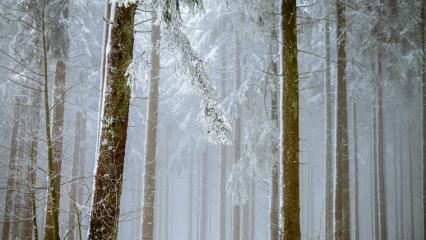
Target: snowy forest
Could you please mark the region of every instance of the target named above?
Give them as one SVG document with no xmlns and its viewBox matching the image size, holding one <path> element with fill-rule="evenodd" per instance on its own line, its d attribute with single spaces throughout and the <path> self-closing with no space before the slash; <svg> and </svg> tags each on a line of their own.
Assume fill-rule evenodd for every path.
<svg viewBox="0 0 426 240">
<path fill-rule="evenodd" d="M 0 240 L 321 240 L 420 240 L 426 238 L 426 0 L 0 0 Z"/>
</svg>

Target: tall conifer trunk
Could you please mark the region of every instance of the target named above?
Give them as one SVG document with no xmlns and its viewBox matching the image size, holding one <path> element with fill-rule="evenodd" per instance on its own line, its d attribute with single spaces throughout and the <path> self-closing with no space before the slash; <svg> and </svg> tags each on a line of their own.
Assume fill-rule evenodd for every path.
<svg viewBox="0 0 426 240">
<path fill-rule="evenodd" d="M 146 141 L 144 173 L 144 192 L 142 230 L 142 240 L 154 240 L 154 231 L 155 221 L 154 217 L 155 209 L 156 176 L 157 158 L 156 154 L 157 142 L 158 107 L 158 101 L 160 60 L 159 55 L 160 33 L 160 26 L 155 24 L 157 16 L 153 15 L 152 26 L 152 34 L 151 39 L 152 43 L 151 60 L 151 77 L 149 99 L 147 114 L 148 121 L 146 131 Z"/>
<path fill-rule="evenodd" d="M 353 147 L 354 173 L 354 227 L 354 240 L 358 240 L 360 239 L 359 222 L 359 211 L 360 213 L 359 206 L 359 177 L 358 168 L 359 164 L 358 153 L 358 144 L 357 123 L 357 106 L 355 102 L 353 102 L 353 123 L 352 121 L 353 127 L 352 131 L 353 135 Z"/>
<path fill-rule="evenodd" d="M 299 168 L 299 85 L 297 49 L 297 15 L 296 0 L 283 0 L 281 8 L 282 14 L 282 38 L 283 48 L 282 59 L 284 79 L 283 89 L 282 116 L 283 121 L 282 125 L 283 129 L 282 143 L 282 164 L 284 169 L 282 190 L 283 194 L 283 202 L 282 215 L 284 220 L 284 224 L 281 239 L 290 240 L 301 240 L 300 217 Z"/>
<path fill-rule="evenodd" d="M 336 174 L 335 189 L 335 240 L 345 240 L 350 239 L 350 223 L 349 178 L 349 162 L 348 139 L 347 99 L 346 68 L 346 37 L 345 0 L 337 0 L 336 4 L 337 30 L 336 34 L 337 38 L 337 49 L 338 53 L 337 66 L 336 99 L 336 152 L 335 150 L 336 160 L 335 170 Z"/>
<path fill-rule="evenodd" d="M 95 175 L 95 183 L 94 194 L 89 227 L 88 239 L 93 240 L 116 239 L 118 232 L 120 200 L 123 178 L 123 173 L 125 150 L 127 135 L 128 118 L 130 97 L 130 90 L 126 73 L 127 68 L 132 60 L 133 54 L 134 30 L 134 16 L 136 8 L 136 4 L 128 4 L 128 6 L 115 6 L 114 23 L 111 28 L 110 41 L 110 50 L 107 57 L 107 76 L 105 80 L 105 90 L 102 118 L 102 123 Z"/>
</svg>

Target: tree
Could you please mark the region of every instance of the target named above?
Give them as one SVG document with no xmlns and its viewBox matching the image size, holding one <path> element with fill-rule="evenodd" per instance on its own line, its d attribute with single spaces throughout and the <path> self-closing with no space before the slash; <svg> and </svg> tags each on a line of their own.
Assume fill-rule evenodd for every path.
<svg viewBox="0 0 426 240">
<path fill-rule="evenodd" d="M 281 8 L 283 17 L 281 21 L 283 50 L 282 57 L 282 67 L 284 76 L 282 106 L 283 121 L 282 125 L 283 129 L 282 143 L 283 155 L 282 164 L 284 169 L 282 190 L 283 192 L 283 204 L 282 213 L 284 220 L 284 228 L 281 239 L 286 239 L 297 240 L 301 239 L 300 226 L 299 179 L 299 84 L 297 50 L 297 28 L 296 19 L 297 9 L 295 0 L 283 0 Z"/>
<path fill-rule="evenodd" d="M 151 76 L 149 98 L 147 117 L 148 121 L 146 131 L 146 141 L 144 173 L 144 194 L 143 207 L 142 234 L 141 239 L 146 240 L 153 240 L 154 236 L 155 218 L 154 220 L 155 204 L 156 182 L 156 175 L 157 161 L 156 157 L 157 137 L 158 114 L 159 82 L 160 59 L 159 55 L 160 33 L 160 27 L 156 22 L 156 16 L 153 14 L 152 25 L 152 32 L 151 39 L 152 43 L 151 60 Z"/>
<path fill-rule="evenodd" d="M 13 210 L 14 194 L 16 187 L 16 179 L 19 174 L 17 171 L 17 161 L 18 149 L 19 142 L 23 140 L 22 137 L 22 133 L 26 131 L 23 128 L 24 115 L 23 117 L 24 107 L 27 103 L 25 98 L 16 96 L 15 98 L 15 102 L 13 118 L 13 123 L 11 139 L 10 148 L 10 154 L 9 161 L 7 182 L 6 186 L 7 186 L 4 203 L 3 218 L 2 234 L 1 239 L 6 240 L 10 239 L 10 229 L 13 217 Z M 12 236 L 13 238 L 17 236 Z"/>
<path fill-rule="evenodd" d="M 333 151 L 332 136 L 332 101 L 331 78 L 331 69 L 330 46 L 330 22 L 328 17 L 327 17 L 324 24 L 325 44 L 325 73 L 324 77 L 325 85 L 324 83 L 325 106 L 325 154 L 326 164 L 325 168 L 326 172 L 325 181 L 325 238 L 332 238 L 333 234 L 333 181 L 334 175 L 333 156 L 332 149 Z"/>
<path fill-rule="evenodd" d="M 357 106 L 354 100 L 352 105 L 353 109 L 353 119 L 352 123 L 353 129 L 352 128 L 353 140 L 353 163 L 354 168 L 353 172 L 354 176 L 354 216 L 355 220 L 354 225 L 354 240 L 359 240 L 359 177 L 358 168 L 359 164 L 358 153 L 358 143 L 357 122 Z"/>
<path fill-rule="evenodd" d="M 127 133 L 130 93 L 126 73 L 127 68 L 132 60 L 134 36 L 133 30 L 134 26 L 134 16 L 136 8 L 136 3 L 131 3 L 126 5 L 120 4 L 116 4 L 114 11 L 113 26 L 111 26 L 110 41 L 110 50 L 107 57 L 107 72 L 103 97 L 102 120 L 97 158 L 97 164 L 95 174 L 95 184 L 93 201 L 90 220 L 88 239 L 94 240 L 107 239 L 116 239 L 118 231 L 121 188 L 123 179 L 123 168 Z"/>
<path fill-rule="evenodd" d="M 350 223 L 349 186 L 349 163 L 348 140 L 347 103 L 346 68 L 346 33 L 345 4 L 345 0 L 337 0 L 336 4 L 337 30 L 336 34 L 337 38 L 337 49 L 338 53 L 337 66 L 336 99 L 336 148 L 335 152 L 336 156 L 335 170 L 336 174 L 335 189 L 335 239 L 338 240 L 350 239 Z"/>
<path fill-rule="evenodd" d="M 203 154 L 200 184 L 201 189 L 200 190 L 200 216 L 199 239 L 208 239 L 208 167 L 208 145 L 206 144 Z"/>
</svg>

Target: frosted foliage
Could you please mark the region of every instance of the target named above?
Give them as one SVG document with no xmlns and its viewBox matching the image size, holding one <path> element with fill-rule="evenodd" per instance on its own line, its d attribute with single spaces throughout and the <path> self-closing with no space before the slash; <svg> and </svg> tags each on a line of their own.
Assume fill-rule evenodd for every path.
<svg viewBox="0 0 426 240">
<path fill-rule="evenodd" d="M 134 57 L 132 62 L 129 65 L 126 74 L 128 77 L 128 84 L 131 88 L 132 97 L 134 97 L 134 93 L 139 89 L 142 89 L 142 93 L 146 95 L 148 94 L 150 83 L 149 77 L 150 61 L 149 57 L 150 53 L 145 51 L 138 55 Z"/>
<path fill-rule="evenodd" d="M 163 28 L 163 32 L 164 38 L 177 54 L 180 58 L 179 65 L 179 70 L 191 77 L 191 84 L 202 97 L 202 104 L 201 102 L 202 111 L 199 118 L 207 128 L 209 141 L 223 143 L 228 142 L 228 137 L 231 131 L 231 127 L 219 102 L 219 96 L 215 87 L 211 80 L 208 77 L 202 61 L 197 55 L 192 47 L 188 38 L 181 30 L 181 26 L 179 21 L 173 21 L 164 27 Z"/>
</svg>

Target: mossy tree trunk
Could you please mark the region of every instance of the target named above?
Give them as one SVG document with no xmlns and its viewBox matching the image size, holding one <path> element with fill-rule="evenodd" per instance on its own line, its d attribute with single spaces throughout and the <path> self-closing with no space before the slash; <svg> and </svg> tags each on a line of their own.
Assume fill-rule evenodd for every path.
<svg viewBox="0 0 426 240">
<path fill-rule="evenodd" d="M 115 12 L 110 37 L 110 50 L 107 57 L 107 75 L 105 80 L 104 99 L 102 118 L 101 134 L 98 149 L 97 163 L 95 175 L 95 187 L 89 227 L 88 239 L 93 240 L 110 240 L 117 239 L 120 208 L 120 200 L 123 178 L 123 172 L 128 121 L 130 94 L 126 72 L 128 66 L 132 60 L 133 56 L 134 28 L 134 16 L 136 8 L 136 4 L 128 4 L 128 6 L 115 6 Z"/>
</svg>

